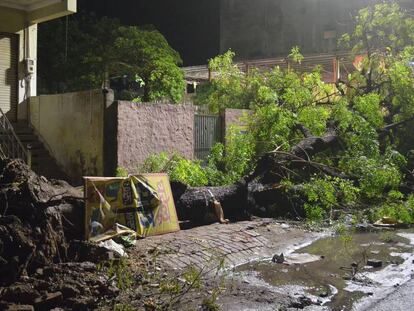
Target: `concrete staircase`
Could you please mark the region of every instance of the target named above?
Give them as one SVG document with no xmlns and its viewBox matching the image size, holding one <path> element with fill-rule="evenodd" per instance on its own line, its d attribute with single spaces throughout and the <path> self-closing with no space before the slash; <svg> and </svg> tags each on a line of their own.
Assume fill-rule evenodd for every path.
<svg viewBox="0 0 414 311">
<path fill-rule="evenodd" d="M 15 132 L 22 143 L 24 147 L 31 146 L 32 160 L 32 170 L 36 172 L 37 174 L 42 175 L 49 179 L 57 179 L 68 180 L 67 176 L 60 168 L 57 164 L 55 159 L 51 155 L 39 138 L 35 133 L 33 129 L 28 126 L 27 122 L 20 121 L 12 123 Z"/>
</svg>

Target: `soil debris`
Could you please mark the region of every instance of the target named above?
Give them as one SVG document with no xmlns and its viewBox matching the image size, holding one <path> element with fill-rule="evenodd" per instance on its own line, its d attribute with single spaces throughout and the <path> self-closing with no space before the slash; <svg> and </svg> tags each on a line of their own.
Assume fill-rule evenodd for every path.
<svg viewBox="0 0 414 311">
<path fill-rule="evenodd" d="M 93 309 L 97 302 L 116 296 L 119 290 L 108 281 L 108 277 L 98 270 L 96 263 L 88 262 L 92 259 L 96 262 L 118 257 L 106 249 L 81 240 L 83 236 L 83 219 L 84 207 L 82 193 L 63 181 L 49 180 L 42 176 L 38 176 L 19 160 L 2 160 L 0 164 L 0 310 L 47 310 L 58 307 L 75 310 Z"/>
</svg>

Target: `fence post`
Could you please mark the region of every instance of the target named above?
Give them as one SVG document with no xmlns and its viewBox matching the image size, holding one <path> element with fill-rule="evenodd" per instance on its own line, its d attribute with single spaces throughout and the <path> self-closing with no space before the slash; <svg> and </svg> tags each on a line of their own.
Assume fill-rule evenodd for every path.
<svg viewBox="0 0 414 311">
<path fill-rule="evenodd" d="M 32 168 L 32 146 L 33 145 L 29 144 L 27 146 L 27 165 L 30 167 L 28 168 Z"/>
<path fill-rule="evenodd" d="M 339 61 L 338 57 L 335 56 L 335 58 L 333 58 L 333 79 L 334 81 L 332 82 L 337 83 L 338 81 L 340 76 L 339 75 Z"/>
</svg>

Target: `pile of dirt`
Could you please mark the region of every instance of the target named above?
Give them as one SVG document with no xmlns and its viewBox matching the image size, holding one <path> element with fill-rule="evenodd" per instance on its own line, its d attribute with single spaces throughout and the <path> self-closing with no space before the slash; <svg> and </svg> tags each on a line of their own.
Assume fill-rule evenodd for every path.
<svg viewBox="0 0 414 311">
<path fill-rule="evenodd" d="M 2 289 L 0 305 L 0 310 L 23 310 L 40 310 L 49 310 L 57 307 L 68 310 L 92 310 L 105 300 L 110 301 L 118 295 L 119 289 L 113 285 L 106 274 L 98 269 L 95 264 L 88 262 L 82 263 L 72 263 L 52 264 L 39 269 L 30 277 L 21 277 L 19 281 L 15 282 L 9 286 Z"/>
<path fill-rule="evenodd" d="M 97 273 L 95 264 L 80 262 L 92 259 L 96 262 L 113 256 L 104 249 L 81 241 L 84 235 L 84 205 L 82 192 L 63 181 L 49 181 L 45 177 L 37 175 L 19 160 L 2 160 L 0 164 L 0 309 L 14 308 L 11 306 L 16 303 L 30 305 L 29 310 L 32 308 L 41 310 L 59 306 L 75 309 L 89 308 L 97 299 L 116 293 L 116 289 L 111 289 L 104 276 Z"/>
</svg>

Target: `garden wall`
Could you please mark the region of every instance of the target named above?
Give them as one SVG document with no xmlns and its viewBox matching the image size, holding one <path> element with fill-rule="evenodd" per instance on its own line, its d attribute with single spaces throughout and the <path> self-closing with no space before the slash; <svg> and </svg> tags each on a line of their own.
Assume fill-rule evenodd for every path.
<svg viewBox="0 0 414 311">
<path fill-rule="evenodd" d="M 140 164 L 150 155 L 162 152 L 167 152 L 171 153 L 176 152 L 191 160 L 194 156 L 194 118 L 195 108 L 192 104 L 175 105 L 167 103 L 135 103 L 120 101 L 115 103 L 116 107 L 117 135 L 116 139 L 117 149 L 116 155 L 117 159 L 117 166 L 126 168 L 130 172 L 135 172 Z"/>
<path fill-rule="evenodd" d="M 63 171 L 73 180 L 80 180 L 82 176 L 88 175 L 99 176 L 104 174 L 104 126 L 105 94 L 100 90 L 89 91 L 63 94 L 39 96 L 30 98 L 29 109 L 29 121 L 31 125 L 35 130 L 37 134 Z"/>
<path fill-rule="evenodd" d="M 232 126 L 237 126 L 242 131 L 247 129 L 246 122 L 242 119 L 253 112 L 250 111 L 252 110 L 242 109 L 232 109 L 228 108 L 221 111 L 221 115 L 223 119 L 223 127 L 224 131 L 223 133 L 224 137 L 226 137 L 229 131 Z"/>
</svg>

